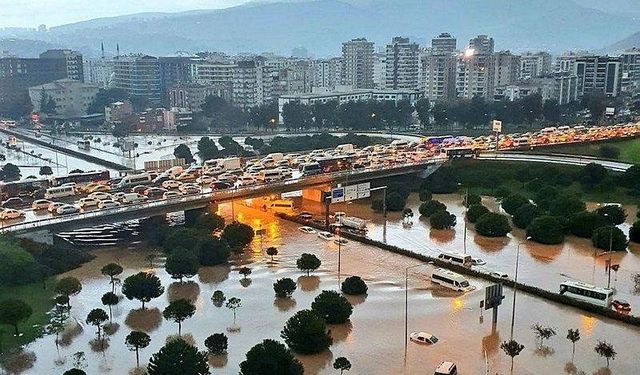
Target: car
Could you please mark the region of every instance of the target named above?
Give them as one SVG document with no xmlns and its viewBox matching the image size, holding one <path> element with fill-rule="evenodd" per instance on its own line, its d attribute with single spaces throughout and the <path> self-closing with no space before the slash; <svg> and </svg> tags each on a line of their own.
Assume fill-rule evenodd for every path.
<svg viewBox="0 0 640 375">
<path fill-rule="evenodd" d="M 7 220 L 16 219 L 21 217 L 25 214 L 23 212 L 15 209 L 7 208 L 9 209 L 4 209 L 0 211 L 0 220 Z"/>
<path fill-rule="evenodd" d="M 195 180 L 197 178 L 197 174 L 195 172 L 191 172 L 185 171 L 176 177 L 176 180 L 181 181 L 191 180 Z"/>
<path fill-rule="evenodd" d="M 112 200 L 116 201 L 121 202 L 124 197 L 125 197 L 127 193 L 123 192 L 112 193 Z"/>
<path fill-rule="evenodd" d="M 308 221 L 313 219 L 313 215 L 309 212 L 300 212 L 297 216 L 299 219 Z"/>
<path fill-rule="evenodd" d="M 161 186 L 166 189 L 175 189 L 179 188 L 182 184 L 182 182 L 177 181 L 173 180 L 170 180 L 163 182 Z"/>
<path fill-rule="evenodd" d="M 349 241 L 343 238 L 337 238 L 332 241 L 337 245 L 343 246 L 347 244 L 348 242 Z"/>
<path fill-rule="evenodd" d="M 505 279 L 509 279 L 509 278 L 508 274 L 500 271 L 491 271 L 489 275 L 498 278 Z"/>
<path fill-rule="evenodd" d="M 62 206 L 66 204 L 65 203 L 59 202 L 53 202 L 48 205 L 47 210 L 51 213 L 57 212 L 57 209 Z"/>
<path fill-rule="evenodd" d="M 611 307 L 615 309 L 616 311 L 621 312 L 629 312 L 631 311 L 631 307 L 630 303 L 625 300 L 619 300 L 617 299 L 612 302 Z"/>
<path fill-rule="evenodd" d="M 434 375 L 456 375 L 458 374 L 457 369 L 457 367 L 455 363 L 446 361 L 443 361 L 435 370 Z"/>
<path fill-rule="evenodd" d="M 22 198 L 16 197 L 11 197 L 1 203 L 2 208 L 16 208 L 20 207 L 24 205 L 24 201 Z"/>
<path fill-rule="evenodd" d="M 304 227 L 299 227 L 298 230 L 302 232 L 307 234 L 311 234 L 316 233 L 316 230 L 312 228 L 307 226 L 302 226 Z"/>
<path fill-rule="evenodd" d="M 238 186 L 248 186 L 256 184 L 256 182 L 257 182 L 255 178 L 248 176 L 241 176 L 237 179 L 236 184 Z"/>
<path fill-rule="evenodd" d="M 181 186 L 179 190 L 184 194 L 187 195 L 193 194 L 197 194 L 201 193 L 201 191 L 200 187 L 197 186 L 192 184 L 185 184 Z"/>
<path fill-rule="evenodd" d="M 322 231 L 317 233 L 318 238 L 328 241 L 333 239 L 334 237 L 335 236 L 331 233 L 326 231 Z"/>
<path fill-rule="evenodd" d="M 164 199 L 168 199 L 177 198 L 182 196 L 182 193 L 181 193 L 177 191 L 165 191 L 162 197 Z"/>
<path fill-rule="evenodd" d="M 138 186 L 134 186 L 131 190 L 132 193 L 141 194 L 148 189 L 148 186 L 144 185 L 136 185 Z"/>
<path fill-rule="evenodd" d="M 107 185 L 99 184 L 100 185 L 96 185 L 86 191 L 90 193 L 101 192 L 107 192 L 111 191 L 111 187 Z"/>
<path fill-rule="evenodd" d="M 39 199 L 32 202 L 32 209 L 38 211 L 36 210 L 41 210 L 48 209 L 49 206 L 52 202 L 48 200 L 44 199 Z"/>
<path fill-rule="evenodd" d="M 59 207 L 56 209 L 56 213 L 60 215 L 71 214 L 79 212 L 79 208 L 73 205 L 67 204 L 63 204 L 63 205 Z"/>
<path fill-rule="evenodd" d="M 94 192 L 88 195 L 88 198 L 93 198 L 101 201 L 104 200 L 112 200 L 113 198 L 111 194 L 106 192 L 98 191 L 96 192 Z"/>
<path fill-rule="evenodd" d="M 230 183 L 222 181 L 215 181 L 211 183 L 210 182 L 209 187 L 213 190 L 222 190 L 229 189 L 233 186 Z"/>
<path fill-rule="evenodd" d="M 167 189 L 156 187 L 150 187 L 143 192 L 144 195 L 150 198 L 157 198 L 162 197 L 164 193 L 168 191 Z"/>
<path fill-rule="evenodd" d="M 86 198 L 81 198 L 77 203 L 79 207 L 84 209 L 85 208 L 93 206 L 97 206 L 100 202 L 98 199 L 90 197 L 84 197 Z"/>
<path fill-rule="evenodd" d="M 201 176 L 196 179 L 196 183 L 201 185 L 208 184 L 209 184 L 215 180 L 215 178 L 211 176 L 210 176 L 205 175 Z"/>
<path fill-rule="evenodd" d="M 90 192 L 90 190 L 97 186 L 103 185 L 101 184 L 97 182 L 91 182 L 87 184 L 80 187 L 80 191 L 81 190 L 85 192 Z M 74 186 L 75 188 L 75 185 Z"/>
<path fill-rule="evenodd" d="M 101 200 L 98 204 L 98 208 L 101 209 L 107 209 L 119 207 L 121 206 L 121 203 L 116 201 L 110 200 Z"/>
<path fill-rule="evenodd" d="M 472 265 L 476 265 L 477 266 L 481 265 L 485 265 L 486 263 L 487 262 L 480 258 L 472 257 Z"/>
<path fill-rule="evenodd" d="M 438 342 L 438 338 L 430 333 L 419 331 L 421 332 L 413 332 L 409 335 L 409 339 L 413 342 L 415 342 L 421 344 L 430 344 L 428 345 L 434 344 Z"/>
</svg>

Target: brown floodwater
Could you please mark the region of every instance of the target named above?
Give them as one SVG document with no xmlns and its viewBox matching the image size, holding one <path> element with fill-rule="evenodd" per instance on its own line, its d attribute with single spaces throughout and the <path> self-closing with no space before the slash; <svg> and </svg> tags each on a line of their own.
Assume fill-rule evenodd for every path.
<svg viewBox="0 0 640 375">
<path fill-rule="evenodd" d="M 27 346 L 22 356 L 29 358 L 32 367 L 21 372 L 25 374 L 59 374 L 72 367 L 74 353 L 85 352 L 88 374 L 129 374 L 135 368 L 135 354 L 127 350 L 123 339 L 133 329 L 147 331 L 152 338 L 151 345 L 141 351 L 141 362 L 146 364 L 150 356 L 166 342 L 167 337 L 177 334 L 177 325 L 162 319 L 161 312 L 173 298 L 188 298 L 196 302 L 197 313 L 182 325 L 182 334 L 204 351 L 204 339 L 212 333 L 225 332 L 233 322 L 233 313 L 224 307 L 215 307 L 210 298 L 215 290 L 223 290 L 227 297 L 236 296 L 243 300 L 236 319 L 241 331 L 229 333 L 229 354 L 209 359 L 213 374 L 238 374 L 238 365 L 252 346 L 265 338 L 277 338 L 285 322 L 295 311 L 309 307 L 314 297 L 322 290 L 337 289 L 345 276 L 358 274 L 368 282 L 369 292 L 366 297 L 349 297 L 355 308 L 349 324 L 330 326 L 334 344 L 325 353 L 309 356 L 298 356 L 305 366 L 305 374 L 336 374 L 331 364 L 336 357 L 345 356 L 353 363 L 351 374 L 430 374 L 442 360 L 455 360 L 462 375 L 485 374 L 485 352 L 490 374 L 509 374 L 510 359 L 499 348 L 500 342 L 509 338 L 511 315 L 512 291 L 507 289 L 495 332 L 486 311 L 482 320 L 478 302 L 484 297 L 484 281 L 470 280 L 477 290 L 463 295 L 432 285 L 428 276 L 430 266 L 417 267 L 409 272 L 408 331 L 429 331 L 441 340 L 430 348 L 409 342 L 406 360 L 404 354 L 404 275 L 406 267 L 421 264 L 415 260 L 350 241 L 341 251 L 341 275 L 337 275 L 338 245 L 298 231 L 295 224 L 279 220 L 265 213 L 236 204 L 234 208 L 239 219 L 264 230 L 264 235 L 256 238 L 245 255 L 233 260 L 231 265 L 204 268 L 192 279 L 181 284 L 170 278 L 163 268 L 163 258 L 157 258 L 152 268 L 144 258 L 152 249 L 122 249 L 97 251 L 95 260 L 66 274 L 82 279 L 83 291 L 71 299 L 73 320 L 63 335 L 63 343 L 57 351 L 53 336 L 46 336 Z M 579 328 L 583 337 L 577 344 L 575 367 L 591 375 L 607 364 L 592 351 L 597 341 L 605 339 L 615 345 L 618 355 L 611 365 L 611 374 L 635 374 L 640 372 L 638 343 L 640 339 L 640 328 L 586 314 L 578 310 L 519 293 L 514 337 L 526 347 L 515 361 L 515 374 L 562 374 L 571 369 L 571 345 L 565 338 L 567 328 Z M 90 309 L 101 307 L 100 296 L 111 288 L 99 271 L 102 265 L 117 260 L 126 268 L 122 278 L 141 270 L 151 270 L 159 276 L 166 289 L 165 294 L 147 304 L 148 310 L 140 310 L 140 302 L 124 299 L 113 310 L 114 324 L 104 345 L 98 345 L 94 328 L 82 323 Z M 412 246 L 417 249 L 455 248 L 461 241 L 459 227 L 454 235 L 431 234 L 428 225 L 415 220 L 414 227 L 407 231 L 392 215 L 385 231 L 387 241 L 405 247 Z M 499 264 L 507 268 L 515 239 L 504 245 L 477 240 L 470 229 L 468 251 L 486 258 L 490 265 Z M 566 256 L 567 249 L 542 251 L 538 256 L 552 261 L 537 261 L 532 254 L 541 250 L 527 249 L 521 259 L 530 265 L 528 275 L 534 275 L 534 265 L 543 270 L 567 256 L 580 258 L 589 256 L 576 250 Z M 275 299 L 271 283 L 282 276 L 297 280 L 298 288 L 290 300 Z M 295 261 L 302 252 L 312 252 L 322 260 L 322 266 L 309 277 L 296 270 Z M 537 322 L 555 327 L 559 333 L 539 350 L 530 326 Z M 237 270 L 240 263 L 253 269 L 248 281 L 243 281 Z M 263 252 L 269 245 L 278 247 L 279 253 L 274 262 Z M 371 235 L 376 238 L 382 235 L 382 228 L 372 222 Z M 546 283 L 547 271 L 540 271 L 536 279 Z M 230 210 L 227 205 L 220 207 L 227 216 Z M 356 205 L 349 205 L 346 210 L 357 210 Z"/>
</svg>

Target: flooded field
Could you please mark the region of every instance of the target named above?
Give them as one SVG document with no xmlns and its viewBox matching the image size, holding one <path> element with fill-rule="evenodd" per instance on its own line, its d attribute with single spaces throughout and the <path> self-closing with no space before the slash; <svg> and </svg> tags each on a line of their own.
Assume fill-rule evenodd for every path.
<svg viewBox="0 0 640 375">
<path fill-rule="evenodd" d="M 202 268 L 196 277 L 182 284 L 170 278 L 163 268 L 163 258 L 157 258 L 152 267 L 144 257 L 154 249 L 126 248 L 96 251 L 96 260 L 66 274 L 82 279 L 83 291 L 71 300 L 72 314 L 77 323 L 70 324 L 62 336 L 62 344 L 58 352 L 53 336 L 45 336 L 27 347 L 21 361 L 14 362 L 15 373 L 32 374 L 59 374 L 73 365 L 73 353 L 85 352 L 88 374 L 128 374 L 135 366 L 135 355 L 126 348 L 123 338 L 133 329 L 147 331 L 152 338 L 151 346 L 141 351 L 141 362 L 146 364 L 149 357 L 165 343 L 166 337 L 177 333 L 177 325 L 162 319 L 161 312 L 171 299 L 188 298 L 195 301 L 197 308 L 195 316 L 183 323 L 182 333 L 204 350 L 204 339 L 212 333 L 223 332 L 232 324 L 232 311 L 215 307 L 210 299 L 215 290 L 223 290 L 227 297 L 235 296 L 242 299 L 242 306 L 238 311 L 239 333 L 229 333 L 229 355 L 209 358 L 213 373 L 235 374 L 248 349 L 265 338 L 277 338 L 285 322 L 295 311 L 309 307 L 314 297 L 323 290 L 338 289 L 341 281 L 348 275 L 361 275 L 370 286 L 367 297 L 349 298 L 355 307 L 350 323 L 330 327 L 334 343 L 327 352 L 311 356 L 299 356 L 305 367 L 305 374 L 335 374 L 332 364 L 334 357 L 345 356 L 352 361 L 352 374 L 428 374 L 443 360 L 456 361 L 461 375 L 485 374 L 485 352 L 490 374 L 509 374 L 510 360 L 498 346 L 509 337 L 512 291 L 507 289 L 496 329 L 493 333 L 488 311 L 481 320 L 480 300 L 484 298 L 484 281 L 470 280 L 477 290 L 463 295 L 432 285 L 429 279 L 429 266 L 418 267 L 409 272 L 408 331 L 429 331 L 441 340 L 430 348 L 409 342 L 406 360 L 404 354 L 404 287 L 406 267 L 421 264 L 414 260 L 353 242 L 348 243 L 341 251 L 341 275 L 337 275 L 338 245 L 300 232 L 295 224 L 278 220 L 268 214 L 235 204 L 238 219 L 266 230 L 262 238 L 258 235 L 245 255 L 234 259 L 230 265 Z M 514 338 L 525 345 L 525 350 L 515 360 L 515 374 L 553 374 L 576 373 L 571 364 L 571 344 L 565 339 L 567 328 L 580 328 L 582 338 L 577 344 L 575 359 L 577 370 L 601 374 L 606 362 L 592 351 L 597 341 L 605 339 L 615 345 L 618 355 L 611 365 L 611 374 L 634 374 L 640 371 L 637 358 L 640 352 L 634 345 L 640 338 L 640 329 L 612 321 L 586 315 L 577 310 L 519 293 Z M 110 289 L 107 278 L 100 275 L 99 268 L 115 260 L 126 268 L 122 278 L 141 270 L 152 270 L 160 277 L 166 290 L 164 295 L 148 304 L 148 310 L 140 310 L 140 302 L 123 299 L 113 312 L 115 324 L 103 349 L 93 341 L 96 337 L 94 328 L 83 323 L 89 310 L 101 306 L 100 297 Z M 429 235 L 417 220 L 413 230 L 402 232 L 392 217 L 387 229 L 387 241 L 433 247 L 460 242 L 459 237 L 450 239 Z M 313 252 L 323 261 L 320 269 L 308 277 L 295 268 L 295 261 L 302 252 Z M 271 283 L 281 277 L 290 277 L 297 281 L 298 287 L 291 300 L 275 299 Z M 539 350 L 530 326 L 537 322 L 555 327 L 558 333 Z M 500 258 L 497 254 L 511 252 L 508 244 L 493 250 L 476 250 L 492 264 L 508 264 L 509 257 Z M 280 252 L 273 264 L 262 250 L 270 246 L 277 246 Z M 248 281 L 243 281 L 237 270 L 241 264 L 253 269 Z M 380 226 L 372 224 L 372 236 L 381 236 Z M 231 208 L 226 204 L 220 208 L 228 216 Z"/>
</svg>

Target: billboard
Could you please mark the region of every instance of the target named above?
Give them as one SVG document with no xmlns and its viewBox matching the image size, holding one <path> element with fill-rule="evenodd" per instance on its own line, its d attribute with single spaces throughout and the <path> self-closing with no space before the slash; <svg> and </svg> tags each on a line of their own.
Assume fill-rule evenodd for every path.
<svg viewBox="0 0 640 375">
<path fill-rule="evenodd" d="M 484 306 L 485 310 L 487 310 L 499 306 L 504 298 L 502 287 L 502 284 L 496 284 L 485 287 L 485 295 Z"/>
</svg>

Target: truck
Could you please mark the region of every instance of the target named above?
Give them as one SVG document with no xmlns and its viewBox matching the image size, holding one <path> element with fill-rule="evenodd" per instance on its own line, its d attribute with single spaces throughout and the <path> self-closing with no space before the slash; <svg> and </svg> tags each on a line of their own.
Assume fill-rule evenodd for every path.
<svg viewBox="0 0 640 375">
<path fill-rule="evenodd" d="M 266 158 L 270 158 L 276 163 L 284 159 L 284 154 L 282 153 L 271 153 L 267 155 Z"/>
<path fill-rule="evenodd" d="M 222 171 L 227 171 L 242 168 L 242 163 L 241 158 L 237 157 L 230 157 L 232 158 L 227 158 L 219 160 L 218 165 L 220 167 L 224 170 Z"/>
<path fill-rule="evenodd" d="M 338 145 L 335 150 L 337 153 L 341 154 L 345 154 L 353 152 L 355 149 L 353 144 L 341 144 L 343 145 Z"/>
<path fill-rule="evenodd" d="M 363 219 L 357 217 L 347 216 L 339 216 L 336 218 L 337 223 L 343 226 L 348 228 L 353 229 L 360 231 L 366 231 L 366 225 L 367 221 Z"/>
</svg>

